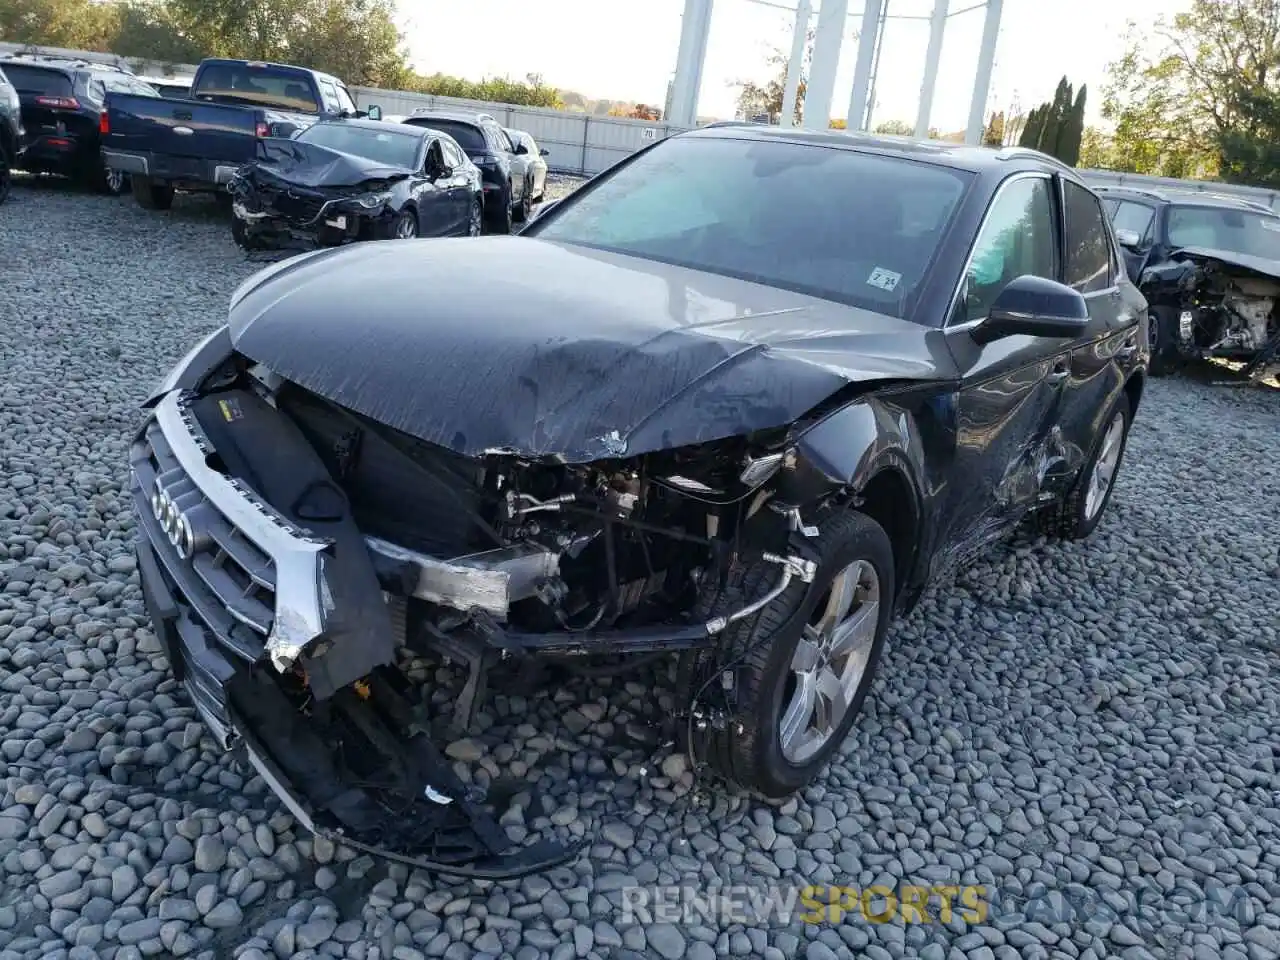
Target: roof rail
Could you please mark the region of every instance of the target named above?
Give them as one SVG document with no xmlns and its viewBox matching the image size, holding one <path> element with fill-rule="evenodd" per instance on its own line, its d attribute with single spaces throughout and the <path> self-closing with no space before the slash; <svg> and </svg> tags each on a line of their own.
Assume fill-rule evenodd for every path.
<svg viewBox="0 0 1280 960">
<path fill-rule="evenodd" d="M 476 113 L 477 119 L 491 121 L 495 123 L 497 122 L 495 118 L 491 115 L 485 112 Z"/>
<path fill-rule="evenodd" d="M 1015 145 L 1000 147 L 996 153 L 1003 159 L 1009 159 L 1017 157 L 1027 157 L 1050 163 L 1064 170 L 1075 172 L 1075 168 L 1052 155 L 1032 148 Z"/>
<path fill-rule="evenodd" d="M 723 127 L 753 127 L 761 125 L 747 120 L 718 120 L 704 125 L 699 129 L 707 129 Z"/>
</svg>

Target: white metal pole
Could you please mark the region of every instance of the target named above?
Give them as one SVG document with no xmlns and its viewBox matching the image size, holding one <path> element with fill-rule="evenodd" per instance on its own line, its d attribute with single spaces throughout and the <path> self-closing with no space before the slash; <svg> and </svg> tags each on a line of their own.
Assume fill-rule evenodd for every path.
<svg viewBox="0 0 1280 960">
<path fill-rule="evenodd" d="M 804 103 L 802 127 L 812 130 L 824 130 L 829 128 L 831 116 L 831 105 L 847 13 L 848 0 L 822 0 L 816 28 L 813 55 Z"/>
<path fill-rule="evenodd" d="M 985 120 L 986 105 L 988 97 L 999 29 L 1003 0 L 987 0 L 983 33 L 979 52 L 965 142 L 974 145 L 980 143 Z"/>
<path fill-rule="evenodd" d="M 930 32 L 914 133 L 917 138 L 922 139 L 927 138 L 929 127 L 949 4 L 948 0 L 936 0 L 930 22 Z"/>
<path fill-rule="evenodd" d="M 867 104 L 876 46 L 875 40 L 882 8 L 883 0 L 865 0 L 859 36 L 857 57 L 848 114 L 846 119 L 847 127 L 850 131 L 864 129 L 867 112 Z"/>
<path fill-rule="evenodd" d="M 671 116 L 666 120 L 676 126 L 694 126 L 696 122 L 696 113 L 703 67 L 705 59 L 711 19 L 712 0 L 685 0 L 676 70 L 671 92 Z"/>
<path fill-rule="evenodd" d="M 811 18 L 811 0 L 798 0 L 791 53 L 789 58 L 783 98 L 782 114 L 779 120 L 780 127 L 794 127 L 795 109 L 803 66 L 809 22 Z"/>
</svg>

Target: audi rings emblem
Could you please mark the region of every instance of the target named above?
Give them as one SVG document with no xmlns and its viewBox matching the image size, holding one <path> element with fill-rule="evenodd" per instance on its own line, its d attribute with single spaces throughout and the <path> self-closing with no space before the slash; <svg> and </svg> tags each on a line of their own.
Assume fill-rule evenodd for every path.
<svg viewBox="0 0 1280 960">
<path fill-rule="evenodd" d="M 195 540 L 189 519 L 180 509 L 160 483 L 158 477 L 151 498 L 151 506 L 154 515 L 182 559 L 190 559 L 195 551 Z"/>
</svg>

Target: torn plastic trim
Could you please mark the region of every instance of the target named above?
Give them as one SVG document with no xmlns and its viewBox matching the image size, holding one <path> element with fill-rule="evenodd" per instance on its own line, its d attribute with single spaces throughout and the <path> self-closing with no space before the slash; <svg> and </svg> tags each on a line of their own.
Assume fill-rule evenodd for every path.
<svg viewBox="0 0 1280 960">
<path fill-rule="evenodd" d="M 469 864 L 451 863 L 401 854 L 355 840 L 339 830 L 331 830 L 318 825 L 310 814 L 305 803 L 290 786 L 286 777 L 250 734 L 243 731 L 243 724 L 237 723 L 241 746 L 249 762 L 304 829 L 313 836 L 385 859 L 420 868 L 428 872 L 470 879 L 499 881 L 518 879 L 562 865 L 576 858 L 584 847 L 587 841 L 566 845 L 545 841 L 516 849 L 510 853 L 490 856 Z"/>
<path fill-rule="evenodd" d="M 287 672 L 306 648 L 324 633 L 326 611 L 334 606 L 324 579 L 324 553 L 330 542 L 310 535 L 281 516 L 240 480 L 224 475 L 207 464 L 214 449 L 188 406 L 194 395 L 175 391 L 163 398 L 155 407 L 155 418 L 178 463 L 208 502 L 272 560 L 276 575 L 275 614 L 265 648 L 276 671 Z"/>
</svg>

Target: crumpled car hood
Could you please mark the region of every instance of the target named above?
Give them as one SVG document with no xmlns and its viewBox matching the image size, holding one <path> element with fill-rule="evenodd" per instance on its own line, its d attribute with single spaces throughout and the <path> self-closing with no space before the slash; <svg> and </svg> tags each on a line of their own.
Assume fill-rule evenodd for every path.
<svg viewBox="0 0 1280 960">
<path fill-rule="evenodd" d="M 248 168 L 267 172 L 284 181 L 306 187 L 353 187 L 372 180 L 386 180 L 403 179 L 411 174 L 406 168 L 386 165 L 372 160 L 303 141 L 280 138 L 259 140 L 256 159 L 249 164 Z"/>
<path fill-rule="evenodd" d="M 1242 268 L 1280 281 L 1280 261 L 1229 251 L 1211 248 L 1193 247 L 1181 247 L 1170 254 L 1174 258 L 1185 256 L 1197 260 L 1215 260 L 1227 265 Z"/>
<path fill-rule="evenodd" d="M 493 237 L 366 244 L 287 260 L 236 292 L 228 320 L 236 350 L 308 390 L 393 428 L 470 457 L 495 452 L 576 463 L 688 445 L 785 425 L 850 383 L 875 380 L 951 378 L 956 372 L 938 330 L 804 295 L 655 262 L 530 238 Z"/>
</svg>

